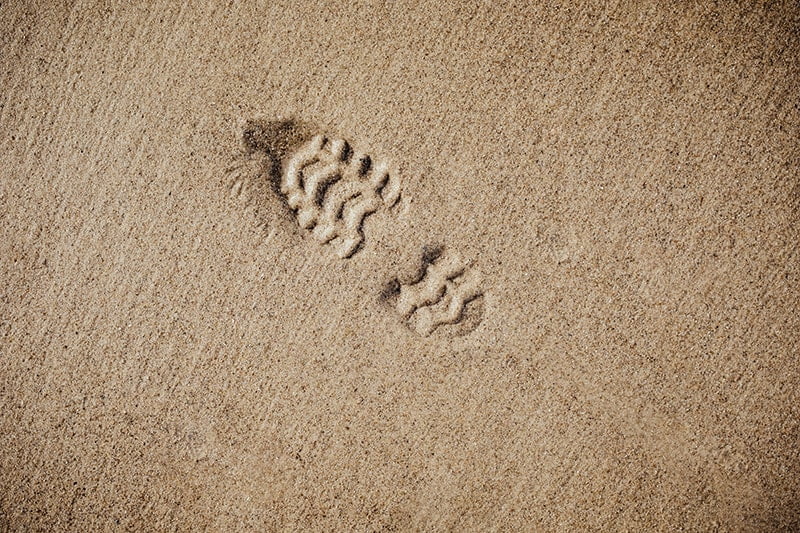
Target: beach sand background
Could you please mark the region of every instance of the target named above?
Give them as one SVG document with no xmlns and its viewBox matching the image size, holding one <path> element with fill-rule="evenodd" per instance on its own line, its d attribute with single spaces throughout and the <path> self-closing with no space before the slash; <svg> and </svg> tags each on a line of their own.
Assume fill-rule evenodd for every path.
<svg viewBox="0 0 800 533">
<path fill-rule="evenodd" d="M 627 530 L 788 530 L 800 528 L 800 333 L 798 252 L 800 203 L 800 10 L 796 3 L 630 3 L 358 2 L 178 3 L 162 1 L 112 4 L 7 1 L 0 6 L 0 529 L 8 530 Z M 231 168 L 250 163 L 243 138 L 248 121 L 289 120 L 338 136 L 395 164 L 404 192 L 399 206 L 366 219 L 364 249 L 344 261 L 300 229 L 280 194 L 266 187 L 231 191 Z M 425 337 L 407 326 L 382 295 L 395 277 L 416 270 L 425 251 L 438 247 L 457 253 L 483 274 L 480 322 L 462 331 L 444 327 Z"/>
</svg>

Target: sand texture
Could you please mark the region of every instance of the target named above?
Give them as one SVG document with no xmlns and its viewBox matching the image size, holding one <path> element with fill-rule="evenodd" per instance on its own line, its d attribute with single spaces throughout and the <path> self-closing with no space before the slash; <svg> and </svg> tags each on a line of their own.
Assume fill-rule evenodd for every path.
<svg viewBox="0 0 800 533">
<path fill-rule="evenodd" d="M 0 531 L 799 531 L 800 517 L 800 8 L 797 2 L 433 2 L 31 2 L 10 0 L 0 7 Z"/>
</svg>

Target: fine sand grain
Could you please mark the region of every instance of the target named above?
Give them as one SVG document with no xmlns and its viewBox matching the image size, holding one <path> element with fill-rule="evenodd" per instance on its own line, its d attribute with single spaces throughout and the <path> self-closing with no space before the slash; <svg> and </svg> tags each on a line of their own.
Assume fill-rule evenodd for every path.
<svg viewBox="0 0 800 533">
<path fill-rule="evenodd" d="M 0 5 L 0 530 L 500 531 L 650 530 L 797 531 L 800 527 L 800 10 L 796 2 L 634 2 L 588 3 L 424 2 L 104 3 L 9 1 Z"/>
</svg>

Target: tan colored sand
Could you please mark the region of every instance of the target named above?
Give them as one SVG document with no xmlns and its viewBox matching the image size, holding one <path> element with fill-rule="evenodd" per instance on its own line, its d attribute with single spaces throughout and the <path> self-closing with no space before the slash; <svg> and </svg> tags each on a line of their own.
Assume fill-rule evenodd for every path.
<svg viewBox="0 0 800 533">
<path fill-rule="evenodd" d="M 800 528 L 800 319 L 799 268 L 800 162 L 800 9 L 794 3 L 749 6 L 641 3 L 560 7 L 480 2 L 267 3 L 259 7 L 161 2 L 109 7 L 11 1 L 0 10 L 0 530 L 239 530 L 790 530 Z M 366 219 L 364 248 L 344 261 L 299 228 L 279 191 L 252 178 L 245 200 L 230 191 L 233 166 L 262 179 L 267 138 L 247 157 L 246 122 L 294 119 L 396 164 L 404 192 L 400 206 Z M 422 254 L 439 246 L 468 260 L 483 278 L 478 324 L 421 335 L 403 322 L 391 297 L 393 280 L 418 270 Z"/>
</svg>

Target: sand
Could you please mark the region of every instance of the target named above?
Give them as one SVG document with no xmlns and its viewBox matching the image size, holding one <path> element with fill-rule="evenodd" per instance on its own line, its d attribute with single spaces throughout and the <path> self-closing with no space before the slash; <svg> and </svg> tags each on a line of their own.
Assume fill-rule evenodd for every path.
<svg viewBox="0 0 800 533">
<path fill-rule="evenodd" d="M 0 4 L 0 481 L 0 530 L 504 531 L 653 530 L 787 531 L 800 529 L 800 229 L 800 10 L 796 3 L 607 3 L 372 2 L 202 3 L 147 2 L 141 5 L 10 1 Z"/>
</svg>

